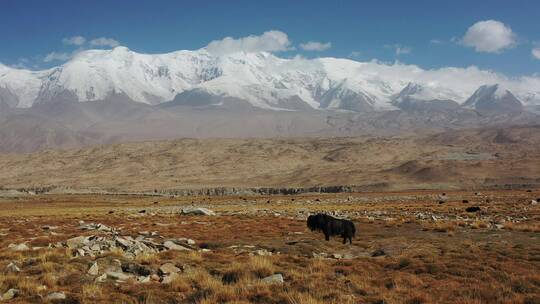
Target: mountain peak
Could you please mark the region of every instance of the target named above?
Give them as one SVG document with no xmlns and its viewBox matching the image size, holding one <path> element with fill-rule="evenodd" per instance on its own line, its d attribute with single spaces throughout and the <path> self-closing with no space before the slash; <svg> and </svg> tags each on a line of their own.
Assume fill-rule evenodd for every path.
<svg viewBox="0 0 540 304">
<path fill-rule="evenodd" d="M 314 109 L 348 110 L 359 111 L 395 109 L 395 105 L 406 100 L 415 102 L 422 101 L 418 106 L 435 101 L 447 101 L 463 102 L 480 83 L 476 75 L 469 75 L 467 70 L 423 70 L 419 67 L 400 64 L 393 65 L 376 62 L 361 62 L 340 58 L 281 58 L 272 53 L 264 52 L 237 52 L 218 55 L 209 53 L 206 48 L 193 51 L 186 50 L 160 54 L 150 54 L 138 53 L 124 46 L 119 46 L 108 50 L 86 50 L 76 54 L 71 60 L 59 66 L 41 71 L 31 71 L 0 66 L 0 86 L 9 89 L 19 100 L 17 107 L 28 107 L 41 102 L 51 102 L 62 96 L 76 102 L 105 100 L 114 92 L 122 92 L 133 101 L 153 105 L 173 101 L 178 94 L 193 99 L 197 92 L 205 92 L 217 98 L 232 98 L 259 108 L 272 109 L 303 109 L 304 103 Z M 521 80 L 502 80 L 503 84 L 510 85 L 520 97 L 532 96 L 525 101 L 530 104 L 540 103 L 540 83 Z M 507 95 L 507 90 L 498 85 L 481 87 L 482 95 L 491 95 L 492 90 L 499 97 Z M 485 74 L 492 79 L 498 75 Z M 190 99 L 189 104 L 198 102 Z"/>
<path fill-rule="evenodd" d="M 481 112 L 518 112 L 522 110 L 523 106 L 520 100 L 509 90 L 499 84 L 493 84 L 489 85 L 481 85 L 463 105 L 469 108 L 473 108 Z"/>
<path fill-rule="evenodd" d="M 446 89 L 427 84 L 421 84 L 417 83 L 409 82 L 399 93 L 392 98 L 392 103 L 397 104 L 404 102 L 426 101 L 445 100 L 453 100 L 457 97 L 454 92 Z"/>
</svg>

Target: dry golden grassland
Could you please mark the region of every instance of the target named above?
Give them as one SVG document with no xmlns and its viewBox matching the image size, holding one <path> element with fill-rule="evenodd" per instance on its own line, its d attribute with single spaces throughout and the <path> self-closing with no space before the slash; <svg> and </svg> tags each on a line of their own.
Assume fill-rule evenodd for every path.
<svg viewBox="0 0 540 304">
<path fill-rule="evenodd" d="M 540 303 L 540 205 L 529 203 L 540 196 L 540 191 L 448 192 L 442 204 L 438 192 L 419 192 L 394 193 L 318 194 L 295 196 L 211 197 L 186 197 L 176 198 L 132 196 L 50 195 L 0 199 L 0 296 L 13 287 L 20 292 L 9 303 L 47 302 L 47 296 L 54 292 L 62 292 L 67 298 L 49 302 L 62 303 L 530 303 Z M 184 237 L 194 239 L 197 251 L 166 251 L 129 257 L 120 250 L 112 250 L 96 256 L 79 256 L 70 248 L 48 248 L 48 245 L 82 235 L 106 235 L 99 231 L 83 231 L 78 227 L 81 220 L 87 223 L 101 223 L 118 230 L 120 235 L 136 237 L 145 231 L 152 232 L 156 240 Z M 308 231 L 305 222 L 308 213 L 320 211 L 333 212 L 355 221 L 357 233 L 352 245 L 343 245 L 337 237 L 326 243 L 322 234 Z M 123 281 L 111 279 L 96 282 L 96 278 L 116 263 L 133 263 L 157 273 L 160 266 L 169 262 L 182 270 L 167 283 L 151 280 L 142 284 L 133 277 Z M 182 207 L 191 205 L 205 207 L 217 212 L 217 216 L 187 216 L 178 213 Z M 271 284 L 261 279 L 276 274 L 282 274 L 284 282 Z M 16 251 L 7 248 L 10 244 L 26 243 L 30 250 Z M 94 262 L 101 266 L 98 276 L 87 274 Z M 465 212 L 466 207 L 479 206 L 479 212 Z M 8 271 L 10 262 L 18 266 L 19 272 Z"/>
</svg>

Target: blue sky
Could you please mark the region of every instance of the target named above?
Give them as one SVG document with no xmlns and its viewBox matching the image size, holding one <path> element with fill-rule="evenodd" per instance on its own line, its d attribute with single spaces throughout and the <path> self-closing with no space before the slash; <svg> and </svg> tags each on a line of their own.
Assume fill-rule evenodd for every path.
<svg viewBox="0 0 540 304">
<path fill-rule="evenodd" d="M 353 1 L 234 1 L 76 1 L 4 0 L 0 10 L 0 62 L 14 66 L 34 68 L 44 68 L 59 64 L 65 59 L 61 54 L 70 54 L 77 49 L 98 47 L 107 48 L 115 41 L 138 52 L 159 53 L 183 49 L 197 49 L 205 46 L 211 41 L 230 36 L 236 38 L 261 34 L 270 30 L 277 30 L 286 34 L 294 50 L 277 52 L 277 56 L 293 56 L 298 54 L 308 57 L 330 56 L 337 57 L 348 57 L 363 61 L 375 59 L 387 62 L 399 61 L 427 68 L 476 66 L 510 75 L 527 75 L 540 73 L 540 1 L 531 0 L 449 1 Z M 309 41 L 319 42 L 329 47 L 323 50 L 304 51 L 300 45 Z M 85 37 L 85 43 L 79 46 L 62 40 L 76 36 Z M 492 19 L 495 23 L 478 25 L 467 37 L 467 32 L 475 23 Z M 532 54 L 535 48 L 539 50 L 538 59 Z M 482 36 L 493 34 L 489 42 Z M 104 37 L 111 40 L 94 40 Z M 60 56 L 46 57 L 52 53 Z"/>
</svg>

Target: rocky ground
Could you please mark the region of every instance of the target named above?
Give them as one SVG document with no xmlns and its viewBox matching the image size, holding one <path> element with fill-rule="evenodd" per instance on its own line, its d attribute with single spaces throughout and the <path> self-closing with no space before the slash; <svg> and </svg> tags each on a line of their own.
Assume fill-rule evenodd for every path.
<svg viewBox="0 0 540 304">
<path fill-rule="evenodd" d="M 12 196 L 0 198 L 0 300 L 11 303 L 41 302 L 64 303 L 535 303 L 540 303 L 540 192 L 536 190 L 475 191 L 323 194 L 311 194 L 290 196 L 164 197 L 157 196 L 53 195 Z M 337 237 L 326 243 L 322 234 L 307 231 L 305 218 L 313 212 L 324 212 L 353 220 L 358 228 L 352 245 L 343 245 Z"/>
</svg>

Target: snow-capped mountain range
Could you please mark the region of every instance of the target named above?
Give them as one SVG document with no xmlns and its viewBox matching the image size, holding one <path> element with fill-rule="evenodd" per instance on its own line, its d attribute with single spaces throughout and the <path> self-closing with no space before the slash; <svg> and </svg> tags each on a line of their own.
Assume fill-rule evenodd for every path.
<svg viewBox="0 0 540 304">
<path fill-rule="evenodd" d="M 474 67 L 425 70 L 415 66 L 398 63 L 388 64 L 374 61 L 362 62 L 347 59 L 329 58 L 306 59 L 300 57 L 285 59 L 266 52 L 250 53 L 241 52 L 223 55 L 213 55 L 203 48 L 195 51 L 180 51 L 163 54 L 143 54 L 132 51 L 125 47 L 117 47 L 111 50 L 89 50 L 78 53 L 72 59 L 60 66 L 40 71 L 17 69 L 0 64 L 0 103 L 13 108 L 28 108 L 34 105 L 63 100 L 83 102 L 105 100 L 119 94 L 125 95 L 132 101 L 152 105 L 165 104 L 222 105 L 229 100 L 242 101 L 258 108 L 277 110 L 324 109 L 358 111 L 372 111 L 396 109 L 405 103 L 439 101 L 454 102 L 467 107 L 489 103 L 492 98 L 512 107 L 516 102 L 531 106 L 540 105 L 540 77 L 530 76 L 511 78 Z"/>
</svg>

